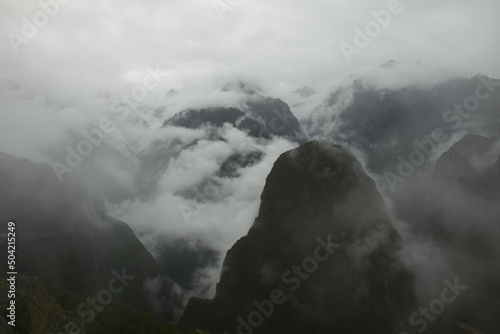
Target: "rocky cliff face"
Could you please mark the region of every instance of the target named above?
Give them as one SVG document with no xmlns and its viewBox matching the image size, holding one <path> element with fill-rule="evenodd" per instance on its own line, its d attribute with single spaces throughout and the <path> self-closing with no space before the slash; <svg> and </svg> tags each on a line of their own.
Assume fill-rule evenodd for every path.
<svg viewBox="0 0 500 334">
<path fill-rule="evenodd" d="M 294 150 L 284 153 L 275 163 L 262 194 L 259 214 L 249 232 L 228 251 L 215 298 L 211 300 L 192 299 L 180 321 L 181 325 L 209 330 L 215 333 L 306 333 L 391 333 L 396 331 L 412 301 L 412 277 L 402 266 L 395 255 L 399 247 L 400 238 L 386 214 L 383 199 L 376 189 L 375 184 L 365 173 L 360 164 L 350 152 L 343 148 L 327 142 L 310 142 Z"/>
<path fill-rule="evenodd" d="M 16 252 L 17 271 L 23 274 L 36 276 L 40 281 L 48 285 L 58 284 L 83 296 L 95 296 L 102 289 L 107 289 L 110 281 L 115 277 L 112 272 L 119 273 L 124 280 L 125 287 L 122 292 L 112 295 L 114 299 L 123 301 L 141 309 L 158 313 L 167 318 L 171 317 L 171 311 L 176 301 L 170 296 L 172 284 L 159 270 L 153 258 L 146 250 L 128 225 L 104 215 L 103 210 L 87 196 L 77 183 L 68 178 L 60 183 L 50 166 L 35 164 L 27 160 L 13 157 L 4 153 L 0 153 L 0 183 L 2 187 L 0 194 L 0 220 L 4 222 L 15 220 L 17 243 Z M 153 285 L 157 286 L 154 290 L 147 288 Z M 2 247 L 2 255 L 7 250 Z"/>
</svg>

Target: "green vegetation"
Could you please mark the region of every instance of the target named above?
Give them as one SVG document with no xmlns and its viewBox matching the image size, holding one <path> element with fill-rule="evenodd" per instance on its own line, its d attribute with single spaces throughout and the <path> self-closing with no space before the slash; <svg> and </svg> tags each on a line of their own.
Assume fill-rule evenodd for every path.
<svg viewBox="0 0 500 334">
<path fill-rule="evenodd" d="M 79 296 L 58 286 L 47 287 L 39 283 L 36 278 L 18 274 L 16 288 L 16 325 L 13 329 L 13 334 L 47 334 L 51 333 L 58 334 L 68 333 L 77 334 L 209 334 L 198 330 L 194 331 L 183 330 L 148 313 L 139 311 L 128 305 L 114 301 L 105 307 L 101 312 L 97 312 L 94 320 L 87 324 L 83 323 L 82 318 L 77 315 L 76 310 L 79 304 L 85 301 L 86 297 Z M 6 297 L 7 285 L 4 275 L 0 274 L 0 305 L 2 317 L 6 320 L 6 309 L 9 301 Z"/>
</svg>

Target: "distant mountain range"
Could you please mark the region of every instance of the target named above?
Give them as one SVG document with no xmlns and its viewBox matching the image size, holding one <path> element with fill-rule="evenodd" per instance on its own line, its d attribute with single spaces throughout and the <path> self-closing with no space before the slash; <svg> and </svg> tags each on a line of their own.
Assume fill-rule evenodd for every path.
<svg viewBox="0 0 500 334">
<path fill-rule="evenodd" d="M 246 96 L 234 107 L 209 106 L 183 110 L 163 121 L 161 130 L 190 134 L 179 138 L 157 136 L 146 148 L 132 158 L 124 155 L 107 143 L 95 148 L 95 155 L 60 182 L 51 167 L 0 152 L 0 219 L 18 221 L 18 271 L 37 278 L 46 285 L 59 285 L 81 296 L 97 293 L 119 271 L 134 277 L 116 300 L 174 322 L 184 308 L 179 326 L 216 333 L 422 333 L 475 333 L 495 334 L 500 326 L 499 208 L 500 164 L 499 123 L 500 81 L 479 75 L 471 79 L 450 79 L 431 87 L 410 85 L 398 88 L 379 87 L 368 80 L 356 79 L 351 86 L 337 89 L 305 119 L 298 121 L 285 101 L 264 96 L 261 89 L 241 82 L 225 86 L 225 90 L 238 89 Z M 285 152 L 276 160 L 266 180 L 257 217 L 246 234 L 223 255 L 198 234 L 196 244 L 182 236 L 157 234 L 151 250 L 140 241 L 142 230 L 133 231 L 126 223 L 108 216 L 104 203 L 121 203 L 127 200 L 153 198 L 159 191 L 161 179 L 173 161 L 192 149 L 203 150 L 203 143 L 225 143 L 225 153 L 211 172 L 194 186 L 222 188 L 225 181 L 239 179 L 247 169 L 264 161 L 267 148 L 276 140 L 286 141 L 296 148 Z M 199 270 L 214 267 L 224 258 L 214 299 L 207 299 L 207 286 L 196 287 Z M 192 185 L 178 188 L 174 195 L 191 203 L 216 202 L 221 198 L 202 198 Z M 305 87 L 296 93 L 305 99 L 315 95 L 313 88 Z M 114 175 L 108 166 L 119 166 L 124 173 Z M 235 138 L 235 134 L 243 133 L 245 141 Z M 186 306 L 185 297 L 195 295 Z"/>
<path fill-rule="evenodd" d="M 500 135 L 500 118 L 498 112 L 500 101 L 500 80 L 478 75 L 470 79 L 459 78 L 451 79 L 430 86 L 406 85 L 401 88 L 393 88 L 377 87 L 371 80 L 356 79 L 350 87 L 343 87 L 332 93 L 312 114 L 304 123 L 310 137 L 316 139 L 327 139 L 354 149 L 362 155 L 366 169 L 379 176 L 379 186 L 394 191 L 406 178 L 423 169 L 431 170 L 433 164 L 443 151 L 466 133 L 481 134 L 495 138 Z M 408 173 L 404 172 L 405 164 L 410 166 Z"/>
</svg>

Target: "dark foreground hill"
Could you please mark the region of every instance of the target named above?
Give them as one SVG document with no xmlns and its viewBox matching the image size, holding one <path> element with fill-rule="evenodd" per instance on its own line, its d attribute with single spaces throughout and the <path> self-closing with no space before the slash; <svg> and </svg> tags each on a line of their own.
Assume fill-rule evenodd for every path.
<svg viewBox="0 0 500 334">
<path fill-rule="evenodd" d="M 113 301 L 100 311 L 95 313 L 91 322 L 84 321 L 87 317 L 80 316 L 77 311 L 82 302 L 82 297 L 59 286 L 46 286 L 34 277 L 19 274 L 16 284 L 16 297 L 17 315 L 15 327 L 9 326 L 2 316 L 0 320 L 0 333 L 5 334 L 62 334 L 73 333 L 96 334 L 113 334 L 117 333 L 128 334 L 210 334 L 197 330 L 183 330 L 172 324 L 167 323 L 146 312 L 142 312 L 130 306 L 117 301 Z M 0 272 L 0 292 L 8 290 L 5 273 Z M 8 301 L 1 299 L 0 306 L 3 311 L 7 308 Z"/>
<path fill-rule="evenodd" d="M 80 295 L 95 296 L 102 289 L 109 288 L 110 281 L 114 279 L 114 290 L 121 290 L 112 294 L 113 300 L 121 301 L 142 310 L 157 314 L 169 320 L 176 301 L 171 292 L 173 283 L 163 275 L 152 256 L 145 248 L 128 225 L 105 215 L 101 206 L 93 202 L 79 185 L 69 178 L 63 182 L 59 182 L 51 167 L 0 153 L 0 183 L 2 187 L 0 194 L 0 221 L 7 223 L 13 219 L 16 224 L 16 268 L 19 273 L 36 277 L 45 284 L 57 284 Z M 6 247 L 1 247 L 2 258 L 6 259 Z"/>
</svg>

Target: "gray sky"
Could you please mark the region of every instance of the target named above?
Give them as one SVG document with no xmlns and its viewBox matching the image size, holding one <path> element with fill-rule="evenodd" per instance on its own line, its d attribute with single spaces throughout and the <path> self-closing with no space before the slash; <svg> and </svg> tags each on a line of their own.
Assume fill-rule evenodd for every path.
<svg viewBox="0 0 500 334">
<path fill-rule="evenodd" d="M 300 120 L 304 119 L 325 97 L 340 85 L 352 81 L 352 77 L 366 76 L 384 81 L 385 85 L 399 85 L 407 78 L 440 76 L 443 71 L 472 77 L 478 72 L 500 77 L 499 64 L 500 1 L 441 0 L 431 1 L 402 0 L 390 22 L 372 37 L 369 46 L 360 48 L 348 64 L 340 47 L 342 42 L 354 45 L 355 27 L 362 29 L 374 19 L 371 13 L 387 10 L 389 0 L 318 0 L 310 1 L 288 0 L 232 0 L 233 6 L 226 0 L 145 0 L 141 1 L 65 0 L 33 38 L 23 37 L 23 29 L 30 34 L 25 18 L 32 23 L 34 16 L 44 23 L 39 2 L 35 0 L 0 0 L 0 102 L 0 151 L 42 162 L 41 149 L 59 143 L 68 129 L 80 129 L 91 124 L 95 125 L 110 112 L 112 101 L 142 82 L 147 72 L 146 68 L 159 69 L 162 83 L 149 92 L 144 103 L 152 107 L 167 106 L 163 119 L 146 119 L 154 126 L 185 107 L 200 107 L 216 104 L 230 106 L 241 98 L 237 93 L 215 91 L 229 81 L 241 79 L 260 85 L 266 95 L 283 98 Z M 178 206 L 187 202 L 173 193 L 203 177 L 217 169 L 216 158 L 231 155 L 231 148 L 246 144 L 249 139 L 234 129 L 223 129 L 228 144 L 208 143 L 185 152 L 169 167 L 161 179 L 159 195 L 149 201 L 130 201 L 112 208 L 115 215 L 133 226 L 162 229 L 168 233 L 197 233 L 211 240 L 211 247 L 224 251 L 246 232 L 256 215 L 265 179 L 278 155 L 294 146 L 279 138 L 261 149 L 267 154 L 263 162 L 246 170 L 243 177 L 226 181 L 221 190 L 227 195 L 222 201 L 211 204 L 187 226 L 179 214 Z M 427 71 L 409 69 L 398 76 L 382 78 L 375 68 L 390 59 L 411 63 L 421 62 Z M 125 123 L 116 126 L 151 141 L 157 136 L 203 136 L 193 131 L 182 130 L 178 133 L 156 132 Z M 321 93 L 302 108 L 296 107 L 292 91 L 307 84 Z M 230 9 L 219 15 L 213 3 Z M 171 89 L 182 92 L 167 99 L 165 93 Z M 210 273 L 212 284 L 218 280 L 218 270 Z M 13 89 L 9 79 L 19 84 L 20 90 Z"/>
<path fill-rule="evenodd" d="M 196 0 L 94 1 L 67 0 L 39 31 L 36 36 L 19 45 L 19 52 L 15 53 L 7 35 L 10 31 L 21 35 L 24 16 L 33 22 L 33 16 L 42 9 L 36 0 L 11 1 L 0 0 L 0 31 L 3 35 L 0 44 L 0 75 L 6 76 L 39 92 L 66 96 L 77 96 L 97 90 L 123 89 L 123 85 L 134 83 L 147 66 L 159 66 L 166 79 L 166 86 L 209 86 L 236 77 L 253 78 L 271 90 L 293 90 L 306 84 L 319 87 L 335 85 L 336 81 L 369 67 L 378 66 L 390 58 L 405 61 L 419 61 L 432 68 L 444 68 L 470 75 L 495 71 L 498 66 L 499 47 L 498 42 L 500 3 L 494 0 L 471 1 L 467 0 L 400 1 L 400 13 L 392 15 L 391 22 L 376 35 L 368 46 L 353 56 L 351 64 L 347 63 L 339 46 L 340 42 L 353 43 L 355 26 L 363 29 L 373 18 L 370 13 L 386 9 L 390 0 L 318 0 L 314 1 L 280 0 L 271 1 L 253 0 L 231 1 L 236 4 L 219 16 L 214 3 L 228 3 L 228 0 L 212 1 Z"/>
</svg>

